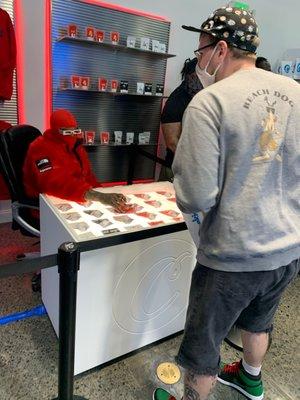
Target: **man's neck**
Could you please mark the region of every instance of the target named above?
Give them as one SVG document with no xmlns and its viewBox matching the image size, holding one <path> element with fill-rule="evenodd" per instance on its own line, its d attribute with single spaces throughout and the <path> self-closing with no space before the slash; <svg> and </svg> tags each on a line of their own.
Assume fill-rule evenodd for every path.
<svg viewBox="0 0 300 400">
<path fill-rule="evenodd" d="M 244 59 L 239 59 L 233 62 L 232 61 L 226 66 L 220 70 L 217 74 L 216 81 L 218 81 L 226 78 L 238 71 L 244 69 L 251 69 L 256 68 L 255 65 L 255 60 L 253 59 L 248 59 L 250 60 Z"/>
</svg>

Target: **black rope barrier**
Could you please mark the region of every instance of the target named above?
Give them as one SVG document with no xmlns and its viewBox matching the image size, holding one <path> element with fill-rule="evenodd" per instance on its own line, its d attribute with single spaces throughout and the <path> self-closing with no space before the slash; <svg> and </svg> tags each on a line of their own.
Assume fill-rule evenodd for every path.
<svg viewBox="0 0 300 400">
<path fill-rule="evenodd" d="M 11 276 L 19 275 L 29 273 L 48 268 L 52 267 L 57 265 L 57 254 L 50 255 L 33 258 L 23 259 L 20 261 L 8 264 L 0 265 L 0 278 L 5 278 Z"/>
</svg>

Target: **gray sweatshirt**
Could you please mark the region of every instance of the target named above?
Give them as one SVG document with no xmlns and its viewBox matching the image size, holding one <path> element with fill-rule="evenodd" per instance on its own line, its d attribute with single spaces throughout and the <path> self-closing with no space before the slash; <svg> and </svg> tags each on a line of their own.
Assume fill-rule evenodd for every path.
<svg viewBox="0 0 300 400">
<path fill-rule="evenodd" d="M 283 266 L 300 257 L 300 87 L 298 83 L 289 78 L 283 77 L 260 69 L 253 68 L 240 70 L 229 77 L 199 92 L 190 103 L 184 115 L 182 134 L 177 148 L 173 165 L 174 183 L 179 208 L 185 213 L 204 212 L 205 216 L 199 232 L 200 240 L 197 257 L 198 261 L 205 266 L 224 271 L 261 271 L 272 270 Z"/>
</svg>

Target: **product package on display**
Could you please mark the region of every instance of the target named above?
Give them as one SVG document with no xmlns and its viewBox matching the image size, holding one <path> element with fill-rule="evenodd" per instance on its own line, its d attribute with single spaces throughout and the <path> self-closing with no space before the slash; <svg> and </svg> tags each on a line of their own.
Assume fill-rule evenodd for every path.
<svg viewBox="0 0 300 400">
<path fill-rule="evenodd" d="M 110 34 L 110 39 L 113 45 L 114 43 L 115 45 L 119 43 L 120 37 L 120 36 L 119 32 L 115 31 L 112 31 Z"/>
<path fill-rule="evenodd" d="M 68 36 L 74 38 L 78 37 L 78 29 L 77 25 L 73 24 L 69 24 L 67 30 Z"/>
<path fill-rule="evenodd" d="M 163 186 L 158 183 L 134 185 L 130 186 L 110 188 L 109 191 L 123 193 L 126 197 L 128 208 L 128 212 L 119 213 L 111 207 L 95 201 L 91 201 L 82 204 L 74 202 L 61 200 L 52 196 L 48 196 L 61 217 L 71 231 L 80 238 L 82 234 L 85 241 L 97 237 L 106 236 L 110 234 L 123 233 L 138 230 L 145 229 L 167 224 L 182 222 L 183 218 L 177 207 L 176 203 L 171 200 L 174 198 L 174 190 L 172 184 L 165 182 L 166 190 L 158 190 Z M 99 188 L 100 191 L 107 191 L 108 189 Z"/>
<path fill-rule="evenodd" d="M 144 94 L 147 95 L 152 95 L 152 83 L 145 83 Z"/>
<path fill-rule="evenodd" d="M 95 28 L 93 27 L 86 27 L 85 32 L 85 33 L 87 40 L 91 40 L 94 41 L 95 39 Z"/>
<path fill-rule="evenodd" d="M 104 41 L 105 37 L 105 32 L 101 30 L 96 30 L 96 41 L 101 43 L 102 42 Z"/>
<path fill-rule="evenodd" d="M 100 133 L 100 140 L 101 144 L 107 144 L 105 145 L 109 144 L 110 138 L 110 133 L 105 131 L 104 131 Z"/>
<path fill-rule="evenodd" d="M 128 36 L 127 39 L 127 47 L 134 48 L 135 48 L 136 41 L 136 37 L 132 36 Z"/>
<path fill-rule="evenodd" d="M 128 93 L 128 89 L 129 85 L 128 86 L 128 81 L 122 80 L 120 82 L 120 93 L 126 93 L 126 94 Z"/>
<path fill-rule="evenodd" d="M 84 137 L 85 139 L 85 143 L 89 145 L 90 145 L 94 144 L 95 140 L 95 131 L 85 131 Z"/>
</svg>

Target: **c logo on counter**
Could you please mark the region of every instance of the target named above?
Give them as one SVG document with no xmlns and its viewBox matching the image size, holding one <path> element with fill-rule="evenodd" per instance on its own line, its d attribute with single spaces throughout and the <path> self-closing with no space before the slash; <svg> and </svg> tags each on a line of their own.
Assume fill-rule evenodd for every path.
<svg viewBox="0 0 300 400">
<path fill-rule="evenodd" d="M 112 308 L 114 319 L 120 329 L 132 334 L 137 334 L 154 331 L 162 328 L 170 324 L 178 318 L 185 316 L 190 284 L 191 271 L 193 267 L 195 255 L 195 248 L 192 243 L 184 240 L 176 239 L 172 240 L 165 240 L 150 247 L 138 254 L 127 266 L 120 277 L 115 288 Z M 169 249 L 170 255 L 166 254 L 166 249 Z"/>
</svg>

